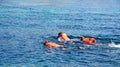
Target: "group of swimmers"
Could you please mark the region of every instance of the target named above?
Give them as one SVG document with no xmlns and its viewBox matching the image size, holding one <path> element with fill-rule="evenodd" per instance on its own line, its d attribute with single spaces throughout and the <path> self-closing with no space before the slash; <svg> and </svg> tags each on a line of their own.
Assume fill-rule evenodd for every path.
<svg viewBox="0 0 120 67">
<path fill-rule="evenodd" d="M 58 32 L 57 40 L 60 42 L 66 43 L 67 42 L 71 42 L 69 41 L 75 42 L 71 40 L 73 39 L 70 39 L 66 33 L 64 32 L 60 32 L 59 34 Z M 81 42 L 88 45 L 92 45 L 96 43 L 96 39 L 94 38 L 89 38 L 81 36 L 80 37 L 79 43 L 80 42 Z M 46 46 L 50 48 L 63 48 L 65 46 L 57 44 L 53 42 L 45 41 L 44 44 L 44 46 Z"/>
</svg>

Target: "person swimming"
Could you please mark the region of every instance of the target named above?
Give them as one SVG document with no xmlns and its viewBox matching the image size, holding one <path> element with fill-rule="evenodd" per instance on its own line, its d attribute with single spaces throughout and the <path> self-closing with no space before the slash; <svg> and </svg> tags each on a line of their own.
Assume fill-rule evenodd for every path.
<svg viewBox="0 0 120 67">
<path fill-rule="evenodd" d="M 58 32 L 58 37 L 57 38 L 59 42 L 65 42 L 70 41 L 70 39 L 66 33 L 64 32 L 60 32 L 59 34 Z"/>
<path fill-rule="evenodd" d="M 64 45 L 60 45 L 52 42 L 46 41 L 44 42 L 44 46 L 46 46 L 50 48 L 62 48 L 63 46 Z"/>
<path fill-rule="evenodd" d="M 86 44 L 91 45 L 96 43 L 96 39 L 94 38 L 86 38 L 82 36 L 80 37 L 82 42 Z"/>
</svg>

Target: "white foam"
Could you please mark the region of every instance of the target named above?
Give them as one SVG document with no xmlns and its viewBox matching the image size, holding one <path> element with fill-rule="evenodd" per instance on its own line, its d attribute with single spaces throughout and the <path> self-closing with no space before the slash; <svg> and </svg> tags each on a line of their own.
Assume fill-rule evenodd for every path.
<svg viewBox="0 0 120 67">
<path fill-rule="evenodd" d="M 113 42 L 107 45 L 110 47 L 120 48 L 120 44 L 116 44 Z"/>
<path fill-rule="evenodd" d="M 63 42 L 62 37 L 58 37 L 58 41 L 61 42 Z"/>
</svg>

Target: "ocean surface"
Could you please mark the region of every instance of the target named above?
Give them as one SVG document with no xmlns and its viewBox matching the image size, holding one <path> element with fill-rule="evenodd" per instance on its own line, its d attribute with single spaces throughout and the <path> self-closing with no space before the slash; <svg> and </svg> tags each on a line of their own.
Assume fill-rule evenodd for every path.
<svg viewBox="0 0 120 67">
<path fill-rule="evenodd" d="M 114 10 L 110 12 L 103 12 L 107 10 L 107 9 L 102 11 L 100 8 L 100 11 L 95 8 L 90 9 L 88 8 L 82 8 L 76 7 L 74 6 L 70 8 L 61 6 L 48 6 L 50 5 L 43 6 L 45 3 L 42 5 L 36 5 L 32 6 L 27 4 L 27 5 L 22 4 L 22 6 L 18 4 L 17 5 L 15 0 L 12 0 L 15 2 L 9 2 L 5 0 L 0 0 L 0 52 L 0 67 L 120 67 L 120 13 L 119 11 L 120 9 Z M 61 44 L 61 43 L 57 41 L 57 36 L 59 32 L 66 32 L 71 39 L 79 39 L 80 36 L 91 37 L 93 37 L 97 39 L 97 43 L 95 45 L 91 46 L 87 46 L 86 44 L 80 43 L 66 43 L 63 45 L 67 47 L 70 49 L 59 49 L 61 48 L 53 49 L 47 48 L 43 46 L 43 44 L 46 40 L 57 43 L 57 44 Z M 83 49 L 79 49 L 79 47 L 85 48 Z"/>
</svg>

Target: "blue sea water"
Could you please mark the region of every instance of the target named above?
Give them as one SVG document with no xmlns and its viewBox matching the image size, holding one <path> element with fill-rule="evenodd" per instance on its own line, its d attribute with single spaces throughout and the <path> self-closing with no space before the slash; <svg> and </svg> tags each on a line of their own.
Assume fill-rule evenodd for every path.
<svg viewBox="0 0 120 67">
<path fill-rule="evenodd" d="M 66 5 L 65 6 L 43 5 L 47 3 L 45 3 L 38 5 L 38 2 L 35 2 L 37 5 L 33 5 L 31 6 L 28 0 L 25 0 L 25 2 L 13 0 L 9 1 L 4 0 L 0 0 L 0 52 L 0 67 L 120 67 L 120 12 L 117 6 L 117 9 L 114 9 L 115 5 L 112 11 L 110 8 L 100 9 L 96 9 L 99 7 L 93 8 L 81 8 L 77 5 L 70 8 L 71 4 Z M 57 40 L 56 38 L 59 32 L 63 31 L 67 33 L 70 38 L 75 39 L 79 39 L 80 36 L 93 37 L 97 39 L 97 44 L 93 46 L 84 46 L 85 49 L 82 50 L 77 48 L 81 45 L 81 47 L 86 44 L 78 43 L 73 43 L 75 44 L 67 43 L 63 45 L 70 48 L 71 49 L 50 49 L 43 46 L 44 41 L 46 40 L 54 42 L 60 44 Z M 18 3 L 23 3 L 21 4 L 16 4 Z"/>
</svg>

